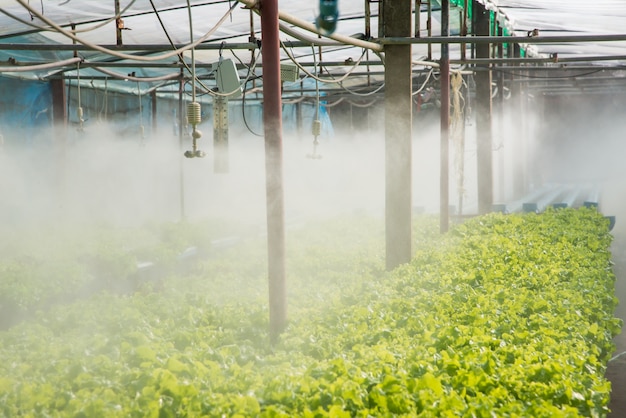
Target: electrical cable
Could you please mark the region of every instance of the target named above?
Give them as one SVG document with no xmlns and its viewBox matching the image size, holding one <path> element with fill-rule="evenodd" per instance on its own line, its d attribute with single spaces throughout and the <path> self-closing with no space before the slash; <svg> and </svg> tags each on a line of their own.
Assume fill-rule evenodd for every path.
<svg viewBox="0 0 626 418">
<path fill-rule="evenodd" d="M 343 83 L 339 83 L 339 86 L 344 90 L 351 94 L 356 96 L 365 97 L 370 96 L 377 93 L 384 88 L 385 84 L 384 81 L 380 86 L 373 90 L 369 92 L 365 93 L 358 93 L 355 91 L 351 90 L 343 85 Z"/>
<path fill-rule="evenodd" d="M 160 16 L 160 14 L 153 2 L 153 0 L 149 0 L 155 15 L 157 18 L 164 33 L 173 49 L 176 50 L 176 47 L 163 22 Z M 185 61 L 183 57 L 182 53 L 178 54 L 179 62 L 184 65 L 184 66 L 190 74 L 192 74 L 192 70 Z M 198 79 L 194 77 L 194 81 L 197 81 L 200 85 L 206 92 L 205 94 L 211 91 L 207 86 Z M 211 71 L 209 75 L 212 73 Z M 179 76 L 177 73 L 177 77 Z"/>
<path fill-rule="evenodd" d="M 414 96 L 420 93 L 426 86 L 428 82 L 434 71 L 435 70 L 431 68 L 431 69 L 428 73 L 426 79 L 422 85 L 414 92 L 413 91 L 412 96 Z"/>
<path fill-rule="evenodd" d="M 288 50 L 284 44 L 284 43 L 281 39 L 280 44 L 286 54 L 293 63 L 309 77 L 313 78 L 314 80 L 326 83 L 336 83 L 338 84 L 349 77 L 351 73 L 355 71 L 358 66 L 365 56 L 366 51 L 364 48 L 360 57 L 345 74 L 338 79 L 332 78 L 321 78 L 313 74 L 300 64 L 299 64 L 295 58 Z"/>
<path fill-rule="evenodd" d="M 346 99 L 343 97 L 341 97 L 335 101 L 331 103 L 326 102 L 328 103 L 323 104 L 324 107 L 329 108 L 333 107 L 343 102 Z"/>
<path fill-rule="evenodd" d="M 232 7 L 219 19 L 216 25 L 196 41 L 173 51 L 155 56 L 145 56 L 126 54 L 97 45 L 80 38 L 76 36 L 72 33 L 64 29 L 32 8 L 22 0 L 15 0 L 25 8 L 33 13 L 38 18 L 53 28 L 61 34 L 87 47 L 104 53 L 120 59 L 125 59 L 148 62 L 156 61 L 172 57 L 180 54 L 195 47 L 205 41 L 216 32 L 236 7 L 237 3 L 234 3 Z"/>
<path fill-rule="evenodd" d="M 283 99 L 282 102 L 284 104 L 296 104 L 302 102 L 307 99 L 306 96 L 300 96 L 300 97 L 293 99 Z"/>
<path fill-rule="evenodd" d="M 348 101 L 349 104 L 356 107 L 361 108 L 366 108 L 370 107 L 378 101 L 379 100 L 375 98 L 364 104 L 359 103 L 352 101 Z"/>
<path fill-rule="evenodd" d="M 173 41 L 166 28 L 158 10 L 154 4 L 153 0 L 149 0 L 150 3 L 155 15 L 157 18 L 161 27 L 162 28 L 165 35 L 173 49 L 176 49 Z M 178 57 L 180 62 L 184 64 L 187 68 L 189 71 L 189 69 L 184 61 L 183 56 L 181 53 Z"/>
<path fill-rule="evenodd" d="M 607 361 L 609 362 L 613 361 L 625 355 L 626 355 L 626 351 L 623 352 L 613 357 L 609 360 Z"/>
<path fill-rule="evenodd" d="M 246 116 L 245 110 L 246 104 L 245 105 L 246 95 L 247 93 L 251 93 L 251 92 L 256 89 L 253 89 L 249 91 L 246 90 L 246 86 L 248 81 L 246 81 L 244 85 L 244 88 L 242 94 L 242 118 L 245 126 L 250 133 L 258 137 L 264 137 L 264 135 L 256 132 L 249 126 Z"/>
<path fill-rule="evenodd" d="M 222 93 L 214 91 L 210 89 L 206 89 L 209 94 L 213 96 L 219 96 L 226 97 L 230 96 L 239 90 L 241 90 L 247 83 L 251 78 L 254 73 L 254 71 L 258 62 L 258 58 L 261 54 L 262 47 L 261 47 L 256 57 L 248 68 L 248 72 L 243 82 L 237 87 L 230 92 Z"/>
</svg>

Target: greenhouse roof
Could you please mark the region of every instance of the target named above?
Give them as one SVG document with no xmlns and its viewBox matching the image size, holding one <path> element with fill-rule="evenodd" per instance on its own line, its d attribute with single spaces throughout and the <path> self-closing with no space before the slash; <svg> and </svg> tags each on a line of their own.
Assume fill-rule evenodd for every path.
<svg viewBox="0 0 626 418">
<path fill-rule="evenodd" d="M 173 45 L 180 46 L 200 39 L 204 48 L 213 45 L 212 49 L 195 50 L 198 63 L 214 63 L 224 54 L 241 62 L 250 60 L 251 54 L 248 50 L 220 49 L 224 44 L 249 43 L 251 34 L 260 39 L 260 23 L 258 17 L 251 19 L 249 10 L 233 0 L 186 1 L 178 0 L 119 0 L 121 22 L 116 22 L 115 0 L 56 0 L 52 1 L 0 0 L 0 45 L 0 61 L 10 63 L 0 68 L 5 75 L 45 79 L 63 70 L 68 75 L 76 76 L 77 60 L 70 60 L 77 54 L 85 63 L 120 66 L 109 70 L 86 68 L 79 73 L 87 78 L 131 75 L 156 78 L 149 83 L 150 88 L 171 83 L 167 78 L 175 78 L 180 69 L 157 67 L 164 64 L 173 65 L 179 60 Z M 606 42 L 564 42 L 563 38 L 584 35 L 623 35 L 623 23 L 626 18 L 626 2 L 620 0 L 479 0 L 493 11 L 493 18 L 506 28 L 508 35 L 525 36 L 537 28 L 540 38 L 558 36 L 562 39 L 554 43 L 533 43 L 531 38 L 526 46 L 528 55 L 570 57 L 602 57 L 598 62 L 619 64 L 619 57 L 625 56 L 626 42 L 613 40 Z M 340 16 L 336 33 L 354 39 L 362 39 L 366 30 L 364 0 L 339 0 Z M 313 22 L 317 13 L 317 4 L 309 1 L 279 0 L 279 7 L 282 12 L 309 24 Z M 324 48 L 324 61 L 357 62 L 362 55 L 363 48 L 335 44 Z M 11 64 L 44 63 L 68 60 L 63 67 L 15 73 Z M 290 53 L 298 60 L 313 61 L 315 53 L 310 47 L 292 49 Z M 439 34 L 440 6 L 433 0 L 433 37 Z M 425 43 L 413 46 L 414 59 L 423 60 L 428 54 Z M 117 45 L 117 24 L 122 25 L 121 39 L 125 49 L 112 47 L 93 50 L 91 46 Z M 310 39 L 317 37 L 290 22 L 283 25 Z M 460 13 L 451 13 L 452 35 L 458 35 Z M 377 18 L 371 20 L 371 36 L 374 43 L 378 33 Z M 284 41 L 298 41 L 293 33 L 280 35 Z M 372 15 L 377 16 L 378 3 L 371 2 Z M 458 57 L 458 46 L 452 45 L 451 58 Z M 435 44 L 431 58 L 436 61 L 439 48 Z M 166 46 L 160 50 L 146 48 L 155 45 Z M 462 5 L 465 1 L 453 0 L 452 5 Z M 289 61 L 286 47 L 282 58 Z M 188 49 L 184 54 L 188 63 L 190 54 Z M 208 67 L 198 71 L 206 73 L 211 72 Z M 77 45 L 78 52 L 70 50 L 72 45 Z M 23 50 L 14 44 L 24 44 Z M 422 14 L 427 10 L 423 3 Z M 138 48 L 134 51 L 128 50 L 134 46 Z M 72 40 L 72 25 L 75 31 Z"/>
</svg>

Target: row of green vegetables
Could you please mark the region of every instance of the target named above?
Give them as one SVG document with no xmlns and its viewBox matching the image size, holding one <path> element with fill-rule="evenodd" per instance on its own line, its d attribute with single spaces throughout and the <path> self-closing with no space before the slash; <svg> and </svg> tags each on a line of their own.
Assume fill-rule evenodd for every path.
<svg viewBox="0 0 626 418">
<path fill-rule="evenodd" d="M 191 246 L 211 247 L 211 240 L 225 233 L 224 222 L 207 222 L 202 224 L 176 223 L 154 223 L 138 227 L 120 228 L 105 224 L 89 225 L 37 225 L 30 228 L 8 228 L 2 232 L 6 237 L 0 247 L 0 306 L 20 311 L 32 311 L 49 304 L 83 295 L 91 289 L 132 289 L 134 277 L 142 263 L 154 263 L 165 269 L 172 268 L 176 264 L 178 256 Z"/>
<path fill-rule="evenodd" d="M 266 264 L 263 240 L 252 238 L 205 261 L 200 270 L 190 276 L 165 278 L 159 291 L 144 291 L 122 297 L 105 293 L 42 313 L 40 317 L 0 333 L 0 414 L 7 416 L 147 417 L 249 417 L 490 416 L 549 417 L 606 416 L 611 388 L 603 374 L 613 349 L 612 340 L 622 325 L 612 314 L 616 303 L 609 248 L 611 240 L 606 220 L 593 209 L 568 209 L 521 215 L 490 214 L 454 227 L 449 234 L 438 236 L 436 219 L 420 218 L 415 233 L 416 254 L 411 263 L 385 274 L 382 222 L 355 216 L 304 227 L 288 233 L 288 281 L 289 325 L 277 344 L 269 345 Z"/>
</svg>

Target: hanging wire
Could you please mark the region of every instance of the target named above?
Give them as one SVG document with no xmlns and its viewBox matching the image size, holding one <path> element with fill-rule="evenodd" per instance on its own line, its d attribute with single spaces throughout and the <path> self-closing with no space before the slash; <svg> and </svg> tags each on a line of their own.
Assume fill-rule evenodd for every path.
<svg viewBox="0 0 626 418">
<path fill-rule="evenodd" d="M 280 44 L 281 46 L 290 60 L 301 70 L 309 77 L 322 82 L 329 83 L 340 83 L 349 77 L 357 68 L 365 56 L 366 51 L 364 48 L 360 57 L 344 75 L 339 78 L 329 77 L 331 78 L 322 78 L 310 72 L 299 63 L 293 55 L 286 47 L 283 41 L 281 39 Z"/>
<path fill-rule="evenodd" d="M 192 131 L 191 135 L 192 139 L 192 150 L 185 151 L 184 155 L 188 158 L 201 158 L 207 154 L 197 148 L 197 143 L 203 134 L 197 129 L 197 125 L 201 123 L 201 105 L 196 100 L 196 80 L 195 48 L 191 48 L 192 97 L 192 102 L 187 104 L 187 121 L 192 127 Z M 192 11 L 190 0 L 187 0 L 188 18 L 189 22 L 190 42 L 193 44 L 194 35 L 193 30 L 193 20 Z"/>
<path fill-rule="evenodd" d="M 322 157 L 317 152 L 317 148 L 319 144 L 319 140 L 318 138 L 321 133 L 321 122 L 319 118 L 320 104 L 320 100 L 319 81 L 317 77 L 315 77 L 316 95 L 315 117 L 312 123 L 312 133 L 314 137 L 313 145 L 313 149 L 312 153 L 307 155 L 308 158 L 315 159 L 319 159 Z M 319 72 L 314 46 L 310 46 L 313 50 L 314 70 L 317 76 Z"/>
<path fill-rule="evenodd" d="M 105 77 L 104 84 L 103 102 L 99 114 L 99 121 L 102 121 L 107 119 L 108 115 L 108 77 Z M 102 116 L 104 112 L 104 120 Z"/>
<path fill-rule="evenodd" d="M 83 109 L 81 105 L 81 97 L 80 74 L 80 62 L 78 62 L 77 65 L 77 105 L 78 103 L 77 110 L 77 114 L 79 126 L 78 129 L 79 133 L 84 131 L 83 123 L 84 125 L 84 120 L 83 115 L 84 117 Z"/>
<path fill-rule="evenodd" d="M 139 81 L 137 81 L 138 98 L 139 106 L 139 123 L 140 141 L 140 145 L 143 146 L 145 145 L 145 129 L 143 123 L 143 115 L 142 100 L 142 96 Z"/>
</svg>

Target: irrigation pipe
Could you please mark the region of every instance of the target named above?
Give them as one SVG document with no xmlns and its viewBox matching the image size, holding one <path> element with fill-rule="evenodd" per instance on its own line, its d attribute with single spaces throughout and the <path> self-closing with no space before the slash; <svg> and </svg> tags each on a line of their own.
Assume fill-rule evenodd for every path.
<svg viewBox="0 0 626 418">
<path fill-rule="evenodd" d="M 343 43 L 336 41 L 327 40 L 322 38 L 316 38 L 305 35 L 295 30 L 289 26 L 285 23 L 279 21 L 279 27 L 282 32 L 295 38 L 303 42 L 308 43 L 312 45 L 323 46 L 339 46 L 344 45 Z"/>
<path fill-rule="evenodd" d="M 626 351 L 623 352 L 611 358 L 609 361 L 610 362 L 615 360 L 622 356 L 626 355 Z"/>
<path fill-rule="evenodd" d="M 176 79 L 180 76 L 178 73 L 174 73 L 161 76 L 153 77 L 137 77 L 124 74 L 116 72 L 100 67 L 93 67 L 93 69 L 118 79 L 134 81 L 143 82 L 152 82 L 170 80 Z"/>
<path fill-rule="evenodd" d="M 236 6 L 238 2 L 235 2 L 213 28 L 196 41 L 189 44 L 181 48 L 156 56 L 151 57 L 126 54 L 91 43 L 76 36 L 72 33 L 64 29 L 27 4 L 24 0 L 15 0 L 21 5 L 39 19 L 53 28 L 58 32 L 71 39 L 87 47 L 121 59 L 126 59 L 138 61 L 149 62 L 157 61 L 179 55 L 186 51 L 194 48 L 211 37 L 224 22 L 229 17 Z"/>
<path fill-rule="evenodd" d="M 362 40 L 338 34 L 326 35 L 321 34 L 314 25 L 287 13 L 283 12 L 279 10 L 279 20 L 286 22 L 312 33 L 332 39 L 341 43 L 356 46 L 361 48 L 370 49 L 376 52 L 383 52 L 383 46 L 377 43 Z M 257 6 L 258 0 L 237 0 L 241 3 L 258 12 Z M 310 42 L 311 37 L 305 42 Z M 17 0 L 21 2 L 24 0 Z"/>
<path fill-rule="evenodd" d="M 59 68 L 79 63 L 83 60 L 81 58 L 76 57 L 56 62 L 42 64 L 23 66 L 18 66 L 0 67 L 0 73 L 7 72 L 26 72 L 42 70 Z"/>
</svg>

